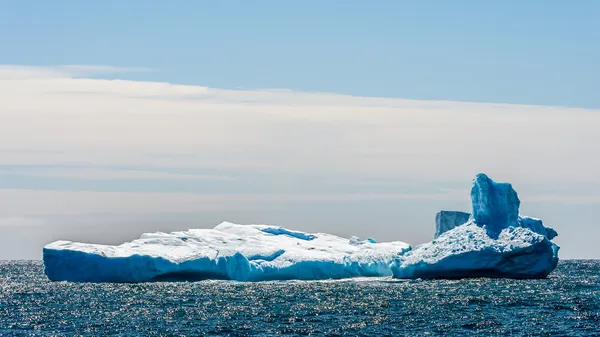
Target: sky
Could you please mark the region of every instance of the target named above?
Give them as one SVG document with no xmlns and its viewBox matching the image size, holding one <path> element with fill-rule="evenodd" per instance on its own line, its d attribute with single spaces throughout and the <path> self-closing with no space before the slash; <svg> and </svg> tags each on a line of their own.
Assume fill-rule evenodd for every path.
<svg viewBox="0 0 600 337">
<path fill-rule="evenodd" d="M 469 191 L 474 174 L 485 171 L 495 180 L 512 182 L 522 201 L 521 213 L 541 218 L 559 232 L 560 258 L 600 258 L 595 239 L 600 233 L 595 218 L 600 202 L 599 179 L 600 81 L 600 2 L 530 1 L 327 1 L 278 2 L 120 1 L 0 1 L 0 259 L 40 259 L 42 245 L 58 239 L 117 244 L 146 232 L 213 227 L 222 221 L 277 224 L 300 230 L 421 243 L 432 239 L 435 213 L 442 209 L 470 210 Z"/>
</svg>

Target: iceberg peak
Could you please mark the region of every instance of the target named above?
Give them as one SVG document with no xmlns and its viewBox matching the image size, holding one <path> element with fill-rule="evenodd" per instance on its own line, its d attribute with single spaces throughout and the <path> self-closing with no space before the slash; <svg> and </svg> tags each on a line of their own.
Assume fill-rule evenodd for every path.
<svg viewBox="0 0 600 337">
<path fill-rule="evenodd" d="M 473 220 L 475 224 L 482 226 L 491 231 L 499 232 L 503 229 L 512 226 L 516 226 L 518 221 L 520 201 L 516 192 L 510 183 L 504 183 L 496 182 L 489 178 L 486 174 L 479 173 L 473 181 L 473 186 L 471 190 L 471 195 L 473 214 Z"/>
</svg>

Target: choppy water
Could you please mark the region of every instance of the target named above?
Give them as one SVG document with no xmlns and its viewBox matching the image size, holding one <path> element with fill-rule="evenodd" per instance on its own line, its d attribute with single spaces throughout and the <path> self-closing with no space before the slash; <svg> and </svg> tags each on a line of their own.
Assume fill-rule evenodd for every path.
<svg viewBox="0 0 600 337">
<path fill-rule="evenodd" d="M 213 335 L 236 336 L 307 335 L 339 336 L 502 335 L 529 336 L 600 336 L 600 261 L 581 261 L 560 262 L 558 269 L 545 280 L 472 279 L 468 280 L 402 281 L 383 278 L 336 281 L 244 283 L 228 281 L 206 281 L 191 283 L 115 284 L 80 284 L 48 281 L 43 274 L 41 262 L 26 262 L 0 261 L 0 336 L 10 336 L 139 335 L 190 336 Z"/>
</svg>

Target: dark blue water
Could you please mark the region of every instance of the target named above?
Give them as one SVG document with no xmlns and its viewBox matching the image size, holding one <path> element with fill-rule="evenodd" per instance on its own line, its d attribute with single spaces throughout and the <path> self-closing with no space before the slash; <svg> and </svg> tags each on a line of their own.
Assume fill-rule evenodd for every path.
<svg viewBox="0 0 600 337">
<path fill-rule="evenodd" d="M 382 278 L 338 281 L 243 283 L 228 281 L 206 281 L 191 283 L 115 284 L 81 284 L 47 281 L 42 271 L 42 262 L 0 262 L 0 336 L 70 336 L 79 335 L 102 336 L 145 336 L 149 335 L 174 336 L 260 336 L 283 335 L 348 336 L 463 336 L 467 335 L 562 336 L 600 336 L 600 261 L 579 261 L 561 262 L 557 270 L 544 280 L 472 279 L 468 280 L 402 281 Z"/>
</svg>

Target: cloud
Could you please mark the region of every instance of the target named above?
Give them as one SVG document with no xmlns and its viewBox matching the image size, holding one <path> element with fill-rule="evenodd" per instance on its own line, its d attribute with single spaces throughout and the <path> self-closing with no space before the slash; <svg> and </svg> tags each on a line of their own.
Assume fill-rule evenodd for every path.
<svg viewBox="0 0 600 337">
<path fill-rule="evenodd" d="M 0 228 L 5 227 L 39 227 L 44 226 L 45 222 L 43 218 L 33 218 L 22 216 L 15 216 L 11 217 L 0 217 Z"/>
<path fill-rule="evenodd" d="M 150 68 L 134 67 L 120 67 L 101 65 L 65 65 L 42 67 L 29 66 L 11 65 L 0 65 L 0 80 L 26 80 L 37 79 L 68 78 L 81 77 L 111 74 L 143 72 L 151 72 L 155 70 Z"/>
<path fill-rule="evenodd" d="M 359 201 L 382 200 L 462 200 L 465 196 L 452 193 L 422 194 L 400 193 L 379 193 L 301 194 L 277 194 L 271 193 L 255 194 L 215 194 L 173 193 L 99 192 L 73 191 L 48 191 L 17 189 L 0 189 L 0 199 L 5 200 L 0 206 L 0 217 L 15 218 L 25 215 L 39 217 L 51 215 L 117 214 L 123 214 L 184 213 L 194 213 L 214 211 L 237 210 L 263 208 L 266 204 L 271 209 L 276 209 L 279 205 L 291 202 L 314 201 Z"/>
<path fill-rule="evenodd" d="M 308 93 L 285 90 L 226 90 L 164 83 L 63 77 L 43 77 L 61 67 L 40 68 L 28 67 L 26 71 L 41 75 L 17 79 L 0 75 L 0 92 L 4 93 L 0 105 L 0 164 L 44 164 L 133 165 L 155 167 L 234 169 L 258 172 L 371 178 L 461 181 L 468 182 L 475 173 L 484 171 L 499 179 L 521 182 L 551 183 L 555 181 L 597 182 L 598 152 L 600 111 L 570 108 L 355 97 L 323 93 Z"/>
<path fill-rule="evenodd" d="M 70 77 L 78 77 L 100 75 L 105 74 L 109 74 L 151 72 L 155 71 L 151 68 L 139 67 L 121 67 L 102 65 L 60 65 L 53 68 L 62 72 Z"/>
<path fill-rule="evenodd" d="M 173 180 L 196 181 L 232 181 L 236 179 L 230 177 L 221 175 L 193 174 L 177 173 L 131 169 L 112 169 L 88 167 L 64 168 L 59 167 L 41 168 L 30 167 L 21 169 L 16 172 L 21 175 L 37 177 L 64 178 L 104 180 Z M 0 175 L 15 173 L 16 170 L 4 170 L 0 169 Z"/>
</svg>

